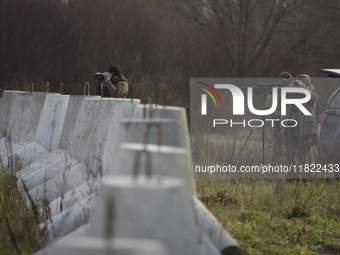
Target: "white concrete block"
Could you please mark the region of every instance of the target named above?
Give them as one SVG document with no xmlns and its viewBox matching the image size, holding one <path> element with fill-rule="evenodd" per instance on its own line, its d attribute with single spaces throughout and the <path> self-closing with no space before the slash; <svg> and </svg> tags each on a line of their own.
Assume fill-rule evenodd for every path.
<svg viewBox="0 0 340 255">
<path fill-rule="evenodd" d="M 194 180 L 189 170 L 190 168 L 188 159 L 189 157 L 188 150 L 184 148 L 168 146 L 161 146 L 149 144 L 144 147 L 144 144 L 136 143 L 121 143 L 119 149 L 109 162 L 109 168 L 103 170 L 108 172 L 109 175 L 120 175 L 124 174 L 131 175 L 133 172 L 134 160 L 137 154 L 141 152 L 139 167 L 140 165 L 140 173 L 146 173 L 147 163 L 146 165 L 147 154 L 143 152 L 146 147 L 146 152 L 151 154 L 151 163 L 150 163 L 153 174 L 157 175 L 168 176 L 183 178 L 187 184 L 188 190 L 194 194 L 195 191 Z"/>
<path fill-rule="evenodd" d="M 23 182 L 25 183 L 28 190 L 31 190 L 37 187 L 47 181 L 50 180 L 56 176 L 61 173 L 66 172 L 78 163 L 77 161 L 71 158 L 66 157 L 59 160 L 52 164 L 42 168 L 29 175 L 22 177 L 19 178 L 18 185 L 19 190 L 23 191 L 22 181 Z"/>
<path fill-rule="evenodd" d="M 136 181 L 130 176 L 118 176 L 105 178 L 101 187 L 95 211 L 91 220 L 91 235 L 98 237 L 105 237 L 108 230 L 113 232 L 115 236 L 125 238 L 132 238 L 155 239 L 161 241 L 167 249 L 169 254 L 184 255 L 198 254 L 197 243 L 198 245 L 198 230 L 196 226 L 192 202 L 188 203 L 186 194 L 185 183 L 183 179 L 159 176 L 152 176 L 151 179 L 141 175 Z M 109 201 L 113 201 L 113 215 L 109 212 Z"/>
<path fill-rule="evenodd" d="M 71 142 L 71 140 L 81 107 L 82 103 L 85 98 L 94 99 L 100 99 L 100 96 L 91 96 L 75 95 L 71 95 L 68 104 L 66 114 L 59 144 L 59 148 L 66 150 L 68 150 Z"/>
<path fill-rule="evenodd" d="M 34 141 L 41 113 L 47 93 L 41 92 L 35 92 L 31 94 L 19 93 L 15 99 L 11 115 L 9 119 L 9 125 L 12 129 L 12 141 L 17 142 L 24 140 Z"/>
<path fill-rule="evenodd" d="M 0 98 L 0 129 L 3 128 L 8 121 L 12 111 L 13 105 L 15 101 L 15 97 L 17 97 L 19 93 L 26 93 L 22 91 L 13 91 L 5 90 L 3 94 L 2 98 Z M 2 135 L 0 132 L 0 137 L 2 137 Z"/>
<path fill-rule="evenodd" d="M 87 175 L 87 169 L 83 163 L 80 163 L 71 168 L 71 169 L 61 173 L 49 180 L 37 187 L 29 191 L 31 198 L 36 204 L 40 209 L 43 205 L 42 201 L 47 201 L 49 202 L 60 197 L 69 191 L 86 182 L 90 176 Z"/>
<path fill-rule="evenodd" d="M 47 234 L 46 238 L 47 243 L 50 243 L 56 239 L 64 236 L 68 234 L 81 226 L 86 224 L 88 222 L 90 215 L 94 209 L 96 199 L 96 195 L 92 193 L 92 195 L 82 200 L 68 209 L 63 211 L 58 214 L 53 216 L 52 219 L 42 223 L 38 227 L 41 232 L 45 228 Z"/>
<path fill-rule="evenodd" d="M 8 123 L 9 121 L 9 126 L 11 129 L 11 136 L 14 143 L 16 143 L 20 141 L 21 140 L 25 140 L 25 137 L 23 135 L 23 131 L 20 129 L 26 130 L 25 126 L 27 125 L 27 119 L 29 115 L 31 105 L 33 100 L 33 96 L 29 94 L 25 93 L 21 93 L 14 99 L 12 112 L 9 118 Z"/>
<path fill-rule="evenodd" d="M 198 246 L 200 255 L 221 255 L 220 251 L 219 251 L 211 241 L 207 235 L 201 230 L 200 231 L 200 240 Z"/>
<path fill-rule="evenodd" d="M 84 162 L 86 158 L 86 153 L 89 146 L 89 139 L 92 132 L 95 127 L 98 123 L 97 122 L 98 112 L 100 107 L 101 101 L 100 99 L 84 99 L 82 102 L 81 108 L 79 112 L 77 121 L 74 129 L 69 148 L 69 152 L 70 156 L 80 162 Z"/>
<path fill-rule="evenodd" d="M 110 98 L 105 98 L 101 100 L 100 105 L 98 109 L 95 121 L 96 124 L 93 129 L 88 140 L 88 145 L 84 159 L 84 164 L 92 171 L 96 171 L 102 169 L 104 154 L 106 153 L 107 147 L 113 147 L 116 143 L 116 134 L 121 122 L 121 119 L 125 116 L 129 116 L 132 112 L 139 100 L 134 100 L 134 104 L 131 104 L 131 101 L 126 99 L 122 100 L 118 99 L 118 100 Z M 107 144 L 107 140 L 109 143 Z"/>
<path fill-rule="evenodd" d="M 99 179 L 90 179 L 82 184 L 73 189 L 72 189 L 65 193 L 63 197 L 60 196 L 52 201 L 50 201 L 49 206 L 50 214 L 53 216 L 58 214 L 62 212 L 63 211 L 68 209 L 82 200 L 92 195 L 93 194 L 97 195 L 99 184 L 100 186 L 101 180 Z M 43 215 L 43 210 L 44 209 L 40 208 L 40 215 Z"/>
<path fill-rule="evenodd" d="M 84 156 L 80 156 L 85 160 L 83 161 L 86 166 L 93 171 L 97 171 L 101 166 L 101 158 L 105 148 L 106 141 L 110 141 L 111 146 L 113 146 L 113 141 L 108 140 L 108 134 L 110 130 L 111 126 L 121 122 L 121 113 L 125 107 L 130 107 L 131 104 L 130 101 L 125 100 L 123 101 L 110 98 L 103 98 L 100 103 L 95 116 L 93 128 L 90 133 L 88 137 L 88 145 L 86 149 L 87 150 L 83 150 Z M 80 152 L 78 149 L 78 153 Z"/>
<path fill-rule="evenodd" d="M 186 148 L 186 137 L 187 133 L 181 135 L 180 125 L 176 119 L 153 118 L 154 119 L 132 118 L 125 118 L 121 120 L 121 125 L 119 130 L 117 144 L 124 142 L 127 143 L 144 143 L 145 139 L 145 135 L 148 125 L 155 125 L 159 124 L 161 127 L 161 137 L 162 145 L 174 146 L 178 147 L 182 147 Z M 148 143 L 153 144 L 158 144 L 158 138 L 157 127 L 152 126 L 149 133 L 149 139 Z"/>
<path fill-rule="evenodd" d="M 13 164 L 16 165 L 21 165 L 23 168 L 38 160 L 44 156 L 48 154 L 48 152 L 45 148 L 38 144 L 34 142 L 30 142 L 26 140 L 23 140 L 13 146 L 13 152 L 12 157 L 8 157 L 7 155 L 7 151 L 0 153 L 0 157 L 4 166 L 7 166 L 11 161 L 13 158 Z"/>
<path fill-rule="evenodd" d="M 47 254 L 50 255 L 62 255 L 66 254 L 79 255 L 106 255 L 110 254 L 121 255 L 166 255 L 167 253 L 165 247 L 160 242 L 153 240 L 134 239 L 130 239 L 116 238 L 111 240 L 107 240 L 98 238 L 80 237 L 72 237 L 74 238 L 65 239 L 56 243 L 49 248 Z"/>
<path fill-rule="evenodd" d="M 45 102 L 42 111 L 39 122 L 35 139 L 35 141 L 41 145 L 50 152 L 54 150 L 58 149 L 60 139 L 63 128 L 70 96 L 66 95 L 61 95 L 51 94 L 46 96 Z"/>
<path fill-rule="evenodd" d="M 241 249 L 237 243 L 233 238 L 223 227 L 218 221 L 215 217 L 204 205 L 197 197 L 193 197 L 198 226 L 208 237 L 217 249 L 223 254 L 241 255 L 243 254 Z"/>
<path fill-rule="evenodd" d="M 131 103 L 124 104 L 124 107 L 117 107 L 117 111 L 115 112 L 115 116 L 112 121 L 110 127 L 107 137 L 107 141 L 111 141 L 107 143 L 106 143 L 101 157 L 102 165 L 105 173 L 111 164 L 112 158 L 116 158 L 116 154 L 115 150 L 116 150 L 117 141 L 119 138 L 119 134 L 118 132 L 120 128 L 121 122 L 122 119 L 128 117 L 126 116 L 131 116 L 135 115 L 137 110 L 136 110 L 139 105 L 131 104 Z M 134 102 L 135 104 L 135 99 Z"/>
<path fill-rule="evenodd" d="M 63 158 L 67 159 L 69 162 L 71 159 L 66 151 L 59 149 L 48 154 L 36 161 L 30 165 L 17 172 L 16 175 L 18 179 L 23 178 L 27 176 L 32 174 L 37 171 L 47 167 L 58 161 Z"/>
<path fill-rule="evenodd" d="M 1 141 L 3 144 L 4 150 L 0 151 L 0 159 L 2 160 L 10 155 L 10 153 L 9 149 L 11 148 L 11 152 L 14 153 L 18 151 L 22 148 L 26 146 L 26 145 L 30 143 L 30 141 L 24 140 L 21 141 L 17 143 L 13 143 L 13 141 L 9 140 L 6 141 L 6 138 L 2 138 Z M 9 142 L 10 144 L 7 143 Z"/>
<path fill-rule="evenodd" d="M 6 138 L 4 137 L 0 139 L 0 153 L 4 152 L 7 148 L 6 143 Z"/>
<path fill-rule="evenodd" d="M 149 105 L 137 105 L 136 115 L 131 117 L 134 118 L 143 118 L 144 116 L 144 112 L 146 112 L 146 118 L 150 118 L 150 114 L 152 114 L 152 118 L 177 119 L 179 125 L 180 125 L 179 129 L 181 133 L 186 139 L 185 144 L 186 142 L 185 148 L 190 148 L 189 131 L 188 127 L 186 111 L 184 107 L 168 106 L 153 105 L 147 104 Z"/>
</svg>

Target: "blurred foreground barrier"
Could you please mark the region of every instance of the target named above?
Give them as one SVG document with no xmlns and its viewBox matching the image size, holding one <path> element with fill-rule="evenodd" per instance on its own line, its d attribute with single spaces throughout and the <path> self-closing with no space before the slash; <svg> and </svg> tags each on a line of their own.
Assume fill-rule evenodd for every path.
<svg viewBox="0 0 340 255">
<path fill-rule="evenodd" d="M 119 255 L 168 255 L 164 247 L 161 243 L 154 240 L 137 239 L 117 238 L 110 240 L 99 238 L 93 238 L 85 237 L 81 238 L 77 237 L 65 239 L 57 243 L 48 249 L 48 255 L 62 255 L 66 254 L 79 255 L 106 255 L 110 254 Z"/>
<path fill-rule="evenodd" d="M 205 236 L 210 239 L 212 244 L 224 255 L 241 255 L 243 254 L 241 249 L 237 243 L 227 231 L 223 227 L 218 221 L 215 217 L 204 205 L 197 197 L 193 197 L 194 200 L 196 215 L 199 227 L 203 232 Z"/>
<path fill-rule="evenodd" d="M 198 234 L 195 222 L 192 202 L 190 207 L 185 199 L 185 181 L 179 178 L 167 177 L 154 175 L 150 176 L 141 175 L 136 179 L 129 176 L 120 176 L 105 178 L 102 185 L 96 207 L 97 209 L 92 216 L 90 231 L 92 236 L 100 237 L 104 238 L 107 225 L 106 215 L 107 201 L 111 199 L 115 202 L 114 220 L 112 224 L 113 231 L 115 236 L 123 238 L 141 238 L 159 240 L 165 245 L 169 255 L 194 255 L 198 254 Z"/>
</svg>

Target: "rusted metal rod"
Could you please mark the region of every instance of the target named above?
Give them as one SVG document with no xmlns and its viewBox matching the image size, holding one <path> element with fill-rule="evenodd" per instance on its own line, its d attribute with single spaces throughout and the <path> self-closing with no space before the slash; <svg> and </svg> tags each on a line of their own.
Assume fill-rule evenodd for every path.
<svg viewBox="0 0 340 255">
<path fill-rule="evenodd" d="M 133 167 L 133 179 L 137 180 L 139 175 L 140 169 L 140 162 L 141 156 L 142 154 L 146 154 L 145 164 L 146 172 L 146 176 L 149 178 L 153 177 L 152 176 L 152 161 L 151 152 L 148 151 L 144 149 L 145 150 L 140 151 L 136 151 Z"/>
<path fill-rule="evenodd" d="M 18 92 L 19 90 L 19 82 L 17 81 L 15 81 L 13 85 L 13 91 L 17 90 Z"/>
<path fill-rule="evenodd" d="M 48 93 L 49 91 L 49 87 L 50 89 L 49 84 L 49 83 L 47 80 L 45 87 L 45 92 Z"/>
<path fill-rule="evenodd" d="M 145 134 L 145 136 L 144 145 L 145 147 L 148 142 L 151 128 L 154 127 L 158 128 L 157 129 L 157 140 L 158 146 L 161 146 L 162 144 L 162 128 L 160 123 L 154 122 L 152 123 L 148 123 L 147 126 Z"/>
<path fill-rule="evenodd" d="M 31 96 L 33 91 L 34 93 L 34 86 L 33 82 L 30 82 L 27 87 L 27 92 L 28 94 L 30 91 Z"/>
<path fill-rule="evenodd" d="M 111 197 L 107 199 L 106 206 L 106 213 L 105 236 L 107 240 L 111 240 L 114 236 L 114 225 L 113 227 L 114 222 L 114 218 L 115 214 L 114 209 L 114 199 Z"/>
<path fill-rule="evenodd" d="M 152 99 L 148 96 L 144 103 L 143 118 L 145 119 L 146 117 L 147 107 L 148 103 L 150 108 L 149 113 L 149 118 L 152 119 L 153 115 L 152 103 Z"/>
<path fill-rule="evenodd" d="M 64 91 L 64 84 L 65 83 L 61 82 L 60 87 L 60 95 L 63 95 Z"/>
<path fill-rule="evenodd" d="M 134 85 L 132 89 L 131 98 L 131 103 L 133 103 L 133 101 L 134 97 L 133 99 L 135 89 L 138 88 L 140 89 L 140 101 L 142 104 L 143 100 L 143 87 L 140 85 Z"/>
<path fill-rule="evenodd" d="M 166 105 L 166 101 L 167 87 L 164 85 L 159 85 L 157 88 L 156 98 L 155 100 L 155 104 L 158 105 L 159 103 L 159 98 L 160 90 L 163 89 L 163 104 L 164 108 Z"/>
<path fill-rule="evenodd" d="M 87 90 L 87 95 L 90 95 L 90 86 L 89 82 L 85 82 L 84 87 L 84 95 L 86 95 L 86 88 Z"/>
</svg>

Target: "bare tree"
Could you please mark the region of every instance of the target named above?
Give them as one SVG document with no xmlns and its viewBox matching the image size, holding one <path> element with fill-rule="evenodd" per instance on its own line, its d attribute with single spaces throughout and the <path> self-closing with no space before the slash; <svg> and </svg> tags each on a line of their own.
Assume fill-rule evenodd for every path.
<svg viewBox="0 0 340 255">
<path fill-rule="evenodd" d="M 285 0 L 185 0 L 181 1 L 177 0 L 173 0 L 178 11 L 195 23 L 214 43 L 219 49 L 221 53 L 226 55 L 226 62 L 224 68 L 231 71 L 230 75 L 242 76 L 257 75 L 255 68 L 258 65 L 264 65 L 263 61 L 269 52 L 275 37 L 279 35 L 289 24 L 293 23 L 300 9 L 306 4 L 304 0 L 299 1 Z"/>
</svg>

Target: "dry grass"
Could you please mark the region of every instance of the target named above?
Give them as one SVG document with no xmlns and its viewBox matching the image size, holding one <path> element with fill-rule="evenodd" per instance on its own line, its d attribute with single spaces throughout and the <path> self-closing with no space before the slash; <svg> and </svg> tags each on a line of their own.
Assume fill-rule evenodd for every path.
<svg viewBox="0 0 340 255">
<path fill-rule="evenodd" d="M 13 165 L 12 150 L 10 131 L 5 127 L 2 133 L 6 139 L 7 155 L 11 160 L 8 161 L 10 165 L 4 166 L 0 163 L 0 243 L 0 254 L 30 254 L 38 249 L 38 246 L 35 221 L 29 212 L 26 206 L 26 202 L 23 196 L 19 191 L 17 187 L 17 179 L 14 175 L 16 171 L 20 170 L 20 165 Z"/>
<path fill-rule="evenodd" d="M 197 191 L 198 195 L 210 210 L 239 243 L 246 254 L 340 254 L 340 186 L 338 181 L 326 179 L 315 179 L 305 183 L 300 180 L 288 183 L 281 179 L 252 179 L 196 179 Z"/>
<path fill-rule="evenodd" d="M 223 225 L 239 243 L 246 254 L 340 254 L 340 182 L 335 179 L 297 179 L 293 180 L 279 179 L 266 179 L 196 178 L 198 196 Z M 210 139 L 201 135 L 198 140 L 192 139 L 192 143 L 194 163 L 200 165 L 217 164 L 226 165 L 233 162 L 241 144 L 239 137 L 225 135 L 223 139 Z M 262 141 L 258 139 L 261 134 L 258 130 L 251 142 L 241 154 L 238 165 L 258 165 L 262 163 Z M 265 163 L 271 162 L 271 154 L 272 150 L 270 141 L 266 139 Z M 204 153 L 200 153 L 200 148 L 204 148 Z"/>
</svg>

